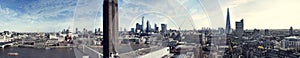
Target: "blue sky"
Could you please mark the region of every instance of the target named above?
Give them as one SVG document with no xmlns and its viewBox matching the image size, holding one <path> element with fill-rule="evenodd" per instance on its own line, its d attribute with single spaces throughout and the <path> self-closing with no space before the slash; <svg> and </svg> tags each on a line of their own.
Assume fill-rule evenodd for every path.
<svg viewBox="0 0 300 58">
<path fill-rule="evenodd" d="M 149 20 L 152 27 L 156 24 L 160 25 L 162 23 L 168 24 L 168 28 L 175 29 L 200 29 L 203 27 L 213 27 L 211 28 L 224 27 L 225 25 L 225 14 L 226 8 L 230 8 L 231 16 L 231 20 L 232 28 L 234 28 L 234 22 L 244 18 L 245 24 L 245 29 L 255 29 L 253 28 L 263 29 L 267 28 L 274 29 L 278 29 L 289 28 L 291 25 L 295 28 L 300 28 L 300 23 L 298 23 L 300 16 L 300 14 L 298 5 L 300 5 L 300 0 L 235 0 L 119 0 L 119 23 L 120 29 L 126 28 L 127 29 L 134 27 L 135 23 L 140 23 L 142 15 L 144 16 L 146 21 Z M 102 27 L 102 0 L 0 0 L 0 31 L 9 30 L 9 31 L 28 32 L 45 32 L 60 31 L 63 29 L 69 28 L 74 30 L 76 27 L 80 29 L 85 28 L 92 30 L 96 28 Z"/>
<path fill-rule="evenodd" d="M 68 24 L 66 24 L 70 19 L 71 21 L 73 16 L 76 3 L 78 1 L 70 0 L 65 0 L 62 2 L 58 2 L 62 0 L 58 0 L 35 0 L 0 0 L 0 23 L 2 23 L 0 26 L 1 27 L 0 30 L 5 31 L 3 30 L 16 31 L 27 32 L 35 31 L 33 32 L 42 31 L 59 31 L 59 29 L 68 28 Z"/>
</svg>

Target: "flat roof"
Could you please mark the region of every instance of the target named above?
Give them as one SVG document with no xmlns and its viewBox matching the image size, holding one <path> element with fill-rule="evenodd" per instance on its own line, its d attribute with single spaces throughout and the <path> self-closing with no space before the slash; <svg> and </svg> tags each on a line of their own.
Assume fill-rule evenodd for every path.
<svg viewBox="0 0 300 58">
<path fill-rule="evenodd" d="M 160 49 L 164 48 L 166 47 L 160 46 L 152 46 L 154 47 L 144 48 L 138 49 L 138 50 L 125 53 L 119 55 L 120 57 L 129 58 L 133 58 L 143 55 L 147 54 L 151 52 L 156 51 Z"/>
</svg>

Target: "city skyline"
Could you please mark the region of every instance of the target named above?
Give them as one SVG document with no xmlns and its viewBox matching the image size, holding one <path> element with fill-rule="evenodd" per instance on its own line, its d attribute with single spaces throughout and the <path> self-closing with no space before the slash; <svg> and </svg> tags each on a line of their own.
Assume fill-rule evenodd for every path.
<svg viewBox="0 0 300 58">
<path fill-rule="evenodd" d="M 0 58 L 16 58 L 20 57 L 27 58 L 107 58 L 295 58 L 300 57 L 300 24 L 297 22 L 299 17 L 300 12 L 298 6 L 300 1 L 294 0 L 284 1 L 286 0 L 259 0 L 261 1 L 253 0 L 63 0 L 65 1 L 57 0 L 0 0 Z"/>
<path fill-rule="evenodd" d="M 177 1 L 169 0 L 154 0 L 156 1 L 141 0 L 137 1 L 133 0 L 119 0 L 119 13 L 120 27 L 128 30 L 134 26 L 136 22 L 140 23 L 141 17 L 145 15 L 145 21 L 149 20 L 151 25 L 164 23 L 168 24 L 168 28 L 175 29 L 179 27 L 184 30 L 183 28 L 190 29 L 200 29 L 203 27 L 210 27 L 214 28 L 219 27 L 225 27 L 226 13 L 226 9 L 230 7 L 231 22 L 240 21 L 243 17 L 244 21 L 245 29 L 287 29 L 292 26 L 295 29 L 299 29 L 300 25 L 297 21 L 298 17 L 300 8 L 296 5 L 300 5 L 298 0 L 291 0 L 287 1 L 283 0 L 271 0 L 273 1 L 265 0 L 256 1 L 254 0 L 217 0 L 213 1 L 193 0 L 182 1 L 176 0 Z M 102 0 L 92 0 L 88 1 L 76 0 L 57 1 L 51 0 L 52 1 L 40 0 L 0 0 L 0 23 L 3 23 L 0 26 L 0 31 L 9 30 L 7 31 L 40 32 L 46 32 L 50 31 L 55 32 L 60 31 L 69 27 L 73 29 L 77 27 L 81 30 L 82 28 L 87 27 L 87 29 L 92 30 L 96 28 L 102 27 Z M 231 23 L 231 28 L 235 29 L 235 23 Z M 220 7 L 219 8 L 211 10 L 216 6 Z M 83 6 L 89 6 L 87 7 L 81 7 Z M 218 11 L 215 13 L 213 12 Z"/>
</svg>

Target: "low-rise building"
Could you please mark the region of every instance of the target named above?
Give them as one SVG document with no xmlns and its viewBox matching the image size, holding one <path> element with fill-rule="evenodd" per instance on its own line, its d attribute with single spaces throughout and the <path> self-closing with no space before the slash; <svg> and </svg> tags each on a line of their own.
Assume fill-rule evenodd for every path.
<svg viewBox="0 0 300 58">
<path fill-rule="evenodd" d="M 288 50 L 299 49 L 300 45 L 299 47 L 300 43 L 300 37 L 294 36 L 289 36 L 291 37 L 286 37 L 282 40 L 280 42 L 280 49 L 284 50 Z"/>
</svg>

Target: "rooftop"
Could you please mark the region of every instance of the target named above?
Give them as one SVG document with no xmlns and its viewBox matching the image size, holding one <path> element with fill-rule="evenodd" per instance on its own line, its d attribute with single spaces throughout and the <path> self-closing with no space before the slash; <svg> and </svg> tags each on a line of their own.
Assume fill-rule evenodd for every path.
<svg viewBox="0 0 300 58">
<path fill-rule="evenodd" d="M 158 46 L 154 46 L 152 47 L 146 48 L 142 48 L 135 51 L 128 52 L 126 53 L 120 54 L 121 57 L 128 58 L 132 58 L 144 55 L 151 52 L 156 51 L 160 49 L 164 48 L 166 47 Z"/>
</svg>

